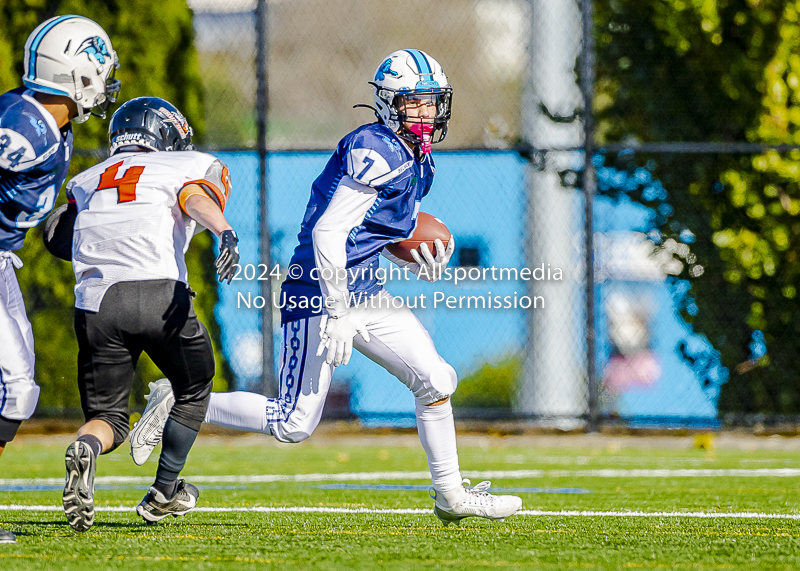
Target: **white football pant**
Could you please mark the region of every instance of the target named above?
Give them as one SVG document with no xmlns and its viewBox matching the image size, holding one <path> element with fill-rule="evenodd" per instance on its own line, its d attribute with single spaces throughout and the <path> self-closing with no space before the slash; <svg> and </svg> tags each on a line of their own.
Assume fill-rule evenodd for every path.
<svg viewBox="0 0 800 571">
<path fill-rule="evenodd" d="M 444 404 L 427 406 L 451 396 L 457 387 L 457 377 L 453 368 L 440 357 L 428 332 L 408 307 L 395 308 L 391 306 L 392 295 L 384 291 L 374 298 L 377 308 L 366 303 L 351 309 L 353 316 L 367 327 L 371 341 L 367 343 L 357 334 L 354 339 L 354 347 L 393 374 L 411 390 L 416 400 L 415 410 L 420 439 L 427 454 L 435 488 L 439 491 L 461 488 L 452 408 L 449 400 Z M 205 422 L 242 430 L 256 431 L 271 434 L 280 442 L 299 442 L 309 437 L 319 424 L 334 369 L 333 365 L 325 362 L 325 353 L 318 357 L 316 353 L 320 340 L 321 315 L 284 324 L 280 360 L 280 379 L 279 398 L 273 399 L 247 392 L 212 393 Z"/>
<path fill-rule="evenodd" d="M 22 262 L 14 253 L 3 251 L 0 255 L 0 416 L 13 420 L 26 420 L 33 414 L 38 400 L 40 389 L 34 382 L 34 344 L 31 324 L 27 318 L 22 295 L 15 273 L 15 267 L 22 267 Z"/>
</svg>

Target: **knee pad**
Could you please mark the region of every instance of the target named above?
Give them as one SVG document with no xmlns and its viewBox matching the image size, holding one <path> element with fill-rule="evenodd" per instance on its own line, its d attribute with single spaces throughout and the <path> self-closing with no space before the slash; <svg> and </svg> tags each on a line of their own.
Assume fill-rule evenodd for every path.
<svg viewBox="0 0 800 571">
<path fill-rule="evenodd" d="M 448 398 L 455 392 L 458 381 L 456 373 L 452 366 L 442 360 L 441 362 L 434 366 L 430 372 L 429 382 L 425 384 L 424 390 L 415 393 L 416 402 L 422 405 L 428 405 L 441 400 Z"/>
<path fill-rule="evenodd" d="M 170 412 L 170 416 L 184 425 L 198 431 L 205 418 L 209 403 L 214 380 L 210 379 L 182 390 L 180 393 L 175 393 L 175 403 Z"/>
<path fill-rule="evenodd" d="M 300 430 L 295 427 L 281 425 L 273 428 L 272 434 L 278 442 L 289 443 L 299 443 L 310 437 L 311 433 L 307 431 Z"/>
<path fill-rule="evenodd" d="M 298 443 L 310 437 L 318 425 L 320 419 L 303 414 L 298 411 L 294 411 L 284 422 L 270 422 L 269 424 L 273 435 L 278 441 L 288 443 Z"/>
<path fill-rule="evenodd" d="M 38 400 L 40 392 L 40 387 L 31 380 L 21 381 L 5 382 L 5 402 L 0 409 L 0 415 L 10 420 L 25 420 L 31 417 L 35 410 Z"/>
</svg>

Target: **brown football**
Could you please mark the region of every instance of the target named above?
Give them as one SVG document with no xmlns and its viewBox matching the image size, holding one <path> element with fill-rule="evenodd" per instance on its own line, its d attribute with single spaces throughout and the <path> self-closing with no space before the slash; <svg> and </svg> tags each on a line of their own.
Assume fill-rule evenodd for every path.
<svg viewBox="0 0 800 571">
<path fill-rule="evenodd" d="M 423 242 L 427 242 L 431 252 L 435 257 L 436 251 L 434 243 L 435 238 L 441 239 L 445 248 L 446 248 L 451 238 L 451 234 L 447 228 L 440 220 L 429 214 L 420 211 L 417 220 L 417 224 L 410 237 L 400 242 L 390 244 L 385 247 L 391 254 L 403 260 L 410 262 L 416 262 L 410 254 L 410 250 L 417 249 Z"/>
</svg>

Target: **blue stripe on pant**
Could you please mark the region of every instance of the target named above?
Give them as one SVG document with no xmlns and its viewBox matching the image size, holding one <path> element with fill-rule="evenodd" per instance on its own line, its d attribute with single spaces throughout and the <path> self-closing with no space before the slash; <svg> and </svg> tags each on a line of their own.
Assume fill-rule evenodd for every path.
<svg viewBox="0 0 800 571">
<path fill-rule="evenodd" d="M 316 356 L 316 351 L 319 341 L 318 330 L 321 317 L 317 316 L 287 323 L 283 326 L 284 334 L 281 351 L 280 384 L 278 399 L 269 399 L 266 410 L 267 421 L 270 431 L 277 440 L 284 442 L 299 442 L 309 437 L 319 423 L 333 372 L 333 366 L 325 363 L 325 356 Z"/>
<path fill-rule="evenodd" d="M 282 364 L 280 370 L 280 386 L 278 399 L 271 399 L 267 411 L 267 417 L 270 422 L 287 422 L 291 413 L 296 409 L 300 389 L 302 384 L 302 377 L 305 360 L 308 324 L 308 318 L 291 322 L 284 325 L 284 334 L 282 346 Z"/>
</svg>

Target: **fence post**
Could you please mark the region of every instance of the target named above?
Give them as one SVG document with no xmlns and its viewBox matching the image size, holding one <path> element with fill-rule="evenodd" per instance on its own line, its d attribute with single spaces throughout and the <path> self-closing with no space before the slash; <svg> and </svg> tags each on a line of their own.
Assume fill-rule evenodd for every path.
<svg viewBox="0 0 800 571">
<path fill-rule="evenodd" d="M 266 0 L 258 0 L 256 5 L 257 75 L 256 113 L 257 117 L 257 146 L 259 162 L 259 181 L 260 215 L 259 225 L 260 241 L 260 263 L 271 269 L 271 241 L 269 221 L 268 194 L 267 146 L 268 104 L 267 62 L 268 56 L 268 17 Z M 260 280 L 260 294 L 265 301 L 261 314 L 262 350 L 262 367 L 260 392 L 268 396 L 275 396 L 276 386 L 273 378 L 274 360 L 273 353 L 272 286 L 271 279 Z"/>
<path fill-rule="evenodd" d="M 598 385 L 595 368 L 595 302 L 594 253 L 593 226 L 593 207 L 596 191 L 596 178 L 592 161 L 594 150 L 593 98 L 594 90 L 594 48 L 592 31 L 593 15 L 593 0 L 581 0 L 582 22 L 582 44 L 580 68 L 580 80 L 583 99 L 584 153 L 583 178 L 583 187 L 585 206 L 585 246 L 586 320 L 586 347 L 589 420 L 588 429 L 593 432 L 597 431 L 599 419 Z"/>
<path fill-rule="evenodd" d="M 528 72 L 524 87 L 522 110 L 523 138 L 533 150 L 533 156 L 527 168 L 528 212 L 526 227 L 526 265 L 531 268 L 549 264 L 563 271 L 563 281 L 528 282 L 528 295 L 543 296 L 546 306 L 528 312 L 528 338 L 524 348 L 523 371 L 514 404 L 515 413 L 525 417 L 538 417 L 544 424 L 570 430 L 582 426 L 587 410 L 583 341 L 583 268 L 578 254 L 583 245 L 578 196 L 573 182 L 564 184 L 562 173 L 576 170 L 577 151 L 582 142 L 582 127 L 580 119 L 581 92 L 575 78 L 575 63 L 580 54 L 581 29 L 581 12 L 576 0 L 530 0 L 531 24 Z"/>
</svg>

